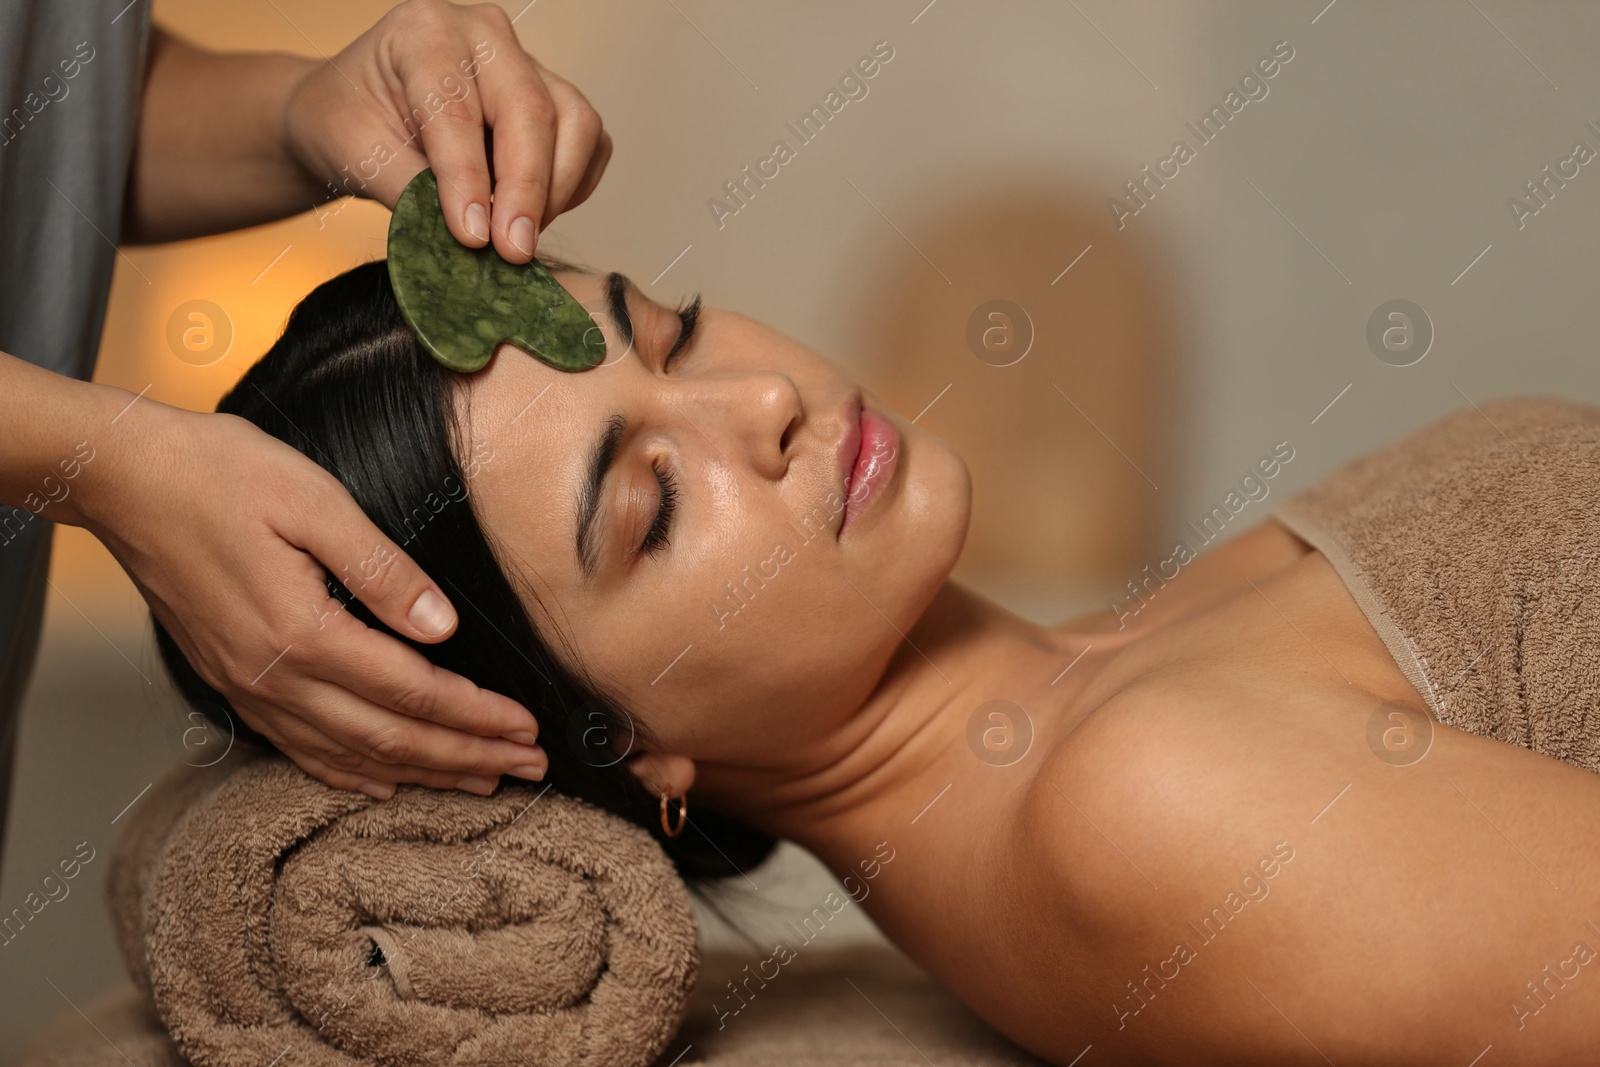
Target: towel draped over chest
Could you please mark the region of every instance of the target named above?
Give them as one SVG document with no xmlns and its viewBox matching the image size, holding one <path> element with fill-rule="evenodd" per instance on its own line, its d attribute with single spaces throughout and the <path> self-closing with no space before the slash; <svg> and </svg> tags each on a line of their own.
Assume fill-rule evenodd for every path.
<svg viewBox="0 0 1600 1067">
<path fill-rule="evenodd" d="M 1556 398 L 1518 396 L 1462 408 L 1392 444 L 1347 463 L 1321 481 L 1279 503 L 1272 516 L 1326 556 L 1436 720 L 1442 724 L 1520 746 L 1600 774 L 1600 407 Z"/>
</svg>

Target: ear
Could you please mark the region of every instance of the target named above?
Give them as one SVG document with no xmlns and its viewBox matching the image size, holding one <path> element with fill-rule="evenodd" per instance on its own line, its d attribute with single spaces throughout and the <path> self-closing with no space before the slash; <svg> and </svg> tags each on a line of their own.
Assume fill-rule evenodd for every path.
<svg viewBox="0 0 1600 1067">
<path fill-rule="evenodd" d="M 682 797 L 688 793 L 695 781 L 695 764 L 689 757 L 671 753 L 641 752 L 629 759 L 628 767 L 643 783 L 652 794 L 659 795 L 664 791 L 674 798 Z"/>
</svg>

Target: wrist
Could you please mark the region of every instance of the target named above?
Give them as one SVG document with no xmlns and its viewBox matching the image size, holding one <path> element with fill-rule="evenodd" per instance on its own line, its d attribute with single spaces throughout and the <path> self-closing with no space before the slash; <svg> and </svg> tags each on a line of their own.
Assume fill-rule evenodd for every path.
<svg viewBox="0 0 1600 1067">
<path fill-rule="evenodd" d="M 331 61 L 290 55 L 276 57 L 283 62 L 277 73 L 280 96 L 273 112 L 276 117 L 276 136 L 284 161 L 301 179 L 314 206 L 343 195 L 334 189 L 328 177 L 322 174 L 323 163 L 307 145 L 297 113 L 302 98 L 300 94 L 308 79 L 320 68 L 330 65 Z"/>
<path fill-rule="evenodd" d="M 103 540 L 105 532 L 114 528 L 128 492 L 140 492 L 134 484 L 140 471 L 158 471 L 162 465 L 157 461 L 162 451 L 157 444 L 167 418 L 181 410 L 121 388 L 91 383 L 94 391 L 85 397 L 91 420 L 71 445 L 77 469 L 71 480 L 71 491 L 46 515 L 55 521 L 82 527 Z"/>
<path fill-rule="evenodd" d="M 0 503 L 52 521 L 81 526 L 93 521 L 92 499 L 99 495 L 100 469 L 111 465 L 104 457 L 106 447 L 114 447 L 123 422 L 118 416 L 134 395 L 128 391 L 64 376 L 0 352 L 0 426 L 5 427 L 4 462 L 0 462 Z"/>
</svg>

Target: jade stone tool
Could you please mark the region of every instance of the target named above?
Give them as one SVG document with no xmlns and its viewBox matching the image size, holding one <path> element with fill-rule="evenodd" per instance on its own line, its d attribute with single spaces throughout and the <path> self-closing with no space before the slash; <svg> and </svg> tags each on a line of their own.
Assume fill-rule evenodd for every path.
<svg viewBox="0 0 1600 1067">
<path fill-rule="evenodd" d="M 437 181 L 431 169 L 424 169 L 410 182 L 395 205 L 388 233 L 387 263 L 393 290 L 402 315 L 425 349 L 446 367 L 463 372 L 477 371 L 488 362 L 497 343 L 507 340 L 559 370 L 582 371 L 603 362 L 606 340 L 587 311 L 555 280 L 548 269 L 534 258 L 524 265 L 509 264 L 490 244 L 481 249 L 465 248 L 447 229 L 439 200 Z"/>
</svg>

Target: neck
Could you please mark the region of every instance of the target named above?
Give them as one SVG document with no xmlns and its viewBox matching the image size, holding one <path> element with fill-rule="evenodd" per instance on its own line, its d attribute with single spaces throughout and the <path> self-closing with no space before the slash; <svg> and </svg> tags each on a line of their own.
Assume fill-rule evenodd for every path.
<svg viewBox="0 0 1600 1067">
<path fill-rule="evenodd" d="M 997 699 L 1013 702 L 1025 711 L 1034 746 L 1047 745 L 1070 729 L 1091 705 L 1085 699 L 1110 652 L 1128 640 L 1128 634 L 1080 627 L 1052 630 L 1033 624 L 964 588 L 948 581 L 895 651 L 879 684 L 854 716 L 776 768 L 752 769 L 700 765 L 695 788 L 710 805 L 735 813 L 752 826 L 804 846 L 839 875 L 870 855 L 889 827 L 904 827 L 938 805 L 946 787 L 992 769 L 969 743 L 969 724 L 980 706 Z M 980 714 L 979 739 L 991 721 Z M 1029 774 L 1041 761 L 1028 762 Z"/>
</svg>

